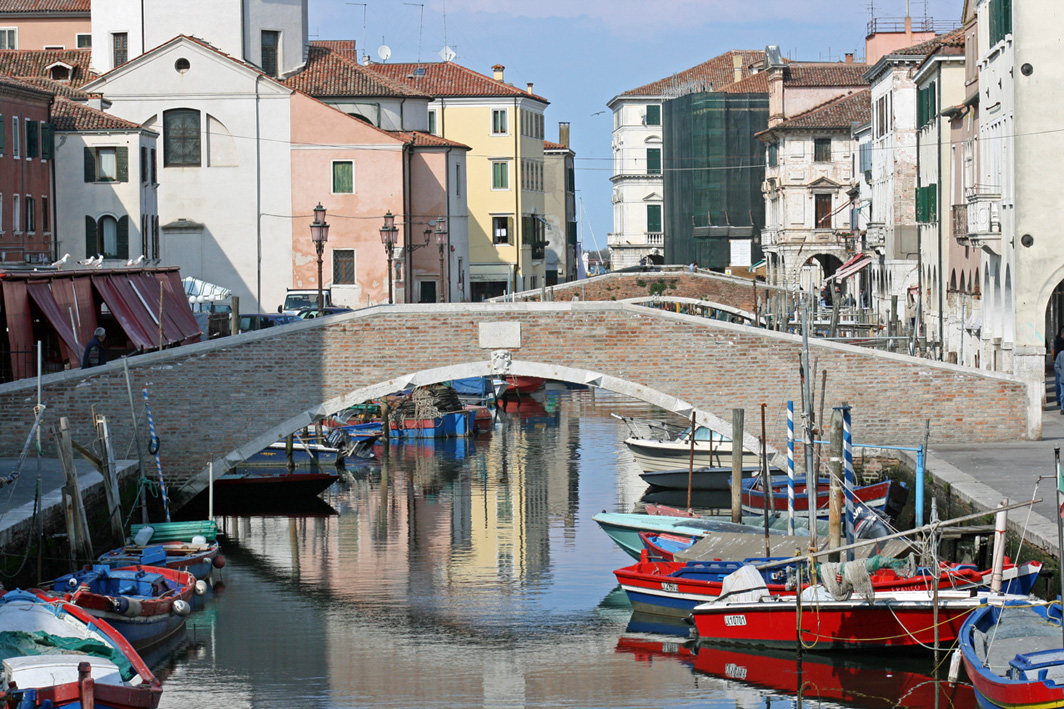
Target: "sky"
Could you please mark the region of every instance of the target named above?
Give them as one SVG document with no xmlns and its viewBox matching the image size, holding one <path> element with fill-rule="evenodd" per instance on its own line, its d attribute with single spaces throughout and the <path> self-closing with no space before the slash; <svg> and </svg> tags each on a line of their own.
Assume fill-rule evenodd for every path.
<svg viewBox="0 0 1064 709">
<path fill-rule="evenodd" d="M 381 43 L 391 48 L 391 61 L 440 61 L 439 51 L 447 45 L 457 53 L 454 61 L 489 76 L 493 64 L 505 65 L 505 81 L 523 89 L 532 81 L 535 93 L 551 101 L 546 113 L 546 140 L 558 140 L 557 123 L 567 121 L 571 124 L 571 147 L 576 152 L 577 194 L 583 208 L 579 227 L 585 250 L 605 248 L 612 227 L 611 176 L 612 115 L 605 105 L 618 94 L 691 67 L 731 49 L 760 49 L 776 43 L 786 57 L 813 61 L 838 60 L 848 51 L 863 57 L 865 29 L 872 10 L 877 17 L 904 17 L 907 2 L 914 17 L 927 15 L 943 21 L 959 22 L 964 0 L 654 0 L 424 0 L 423 4 L 394 0 L 367 0 L 361 4 L 343 0 L 309 0 L 311 39 L 354 39 L 358 46 L 366 45 L 375 61 Z"/>
</svg>

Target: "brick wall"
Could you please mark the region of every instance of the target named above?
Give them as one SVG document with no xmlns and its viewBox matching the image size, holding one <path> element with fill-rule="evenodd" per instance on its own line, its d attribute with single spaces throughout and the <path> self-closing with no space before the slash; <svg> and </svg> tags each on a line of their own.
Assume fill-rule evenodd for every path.
<svg viewBox="0 0 1064 709">
<path fill-rule="evenodd" d="M 611 273 L 585 280 L 553 286 L 552 294 L 555 301 L 571 300 L 575 295 L 583 300 L 596 301 L 619 301 L 651 295 L 653 285 L 664 283 L 664 288 L 661 292 L 662 296 L 694 298 L 731 306 L 753 313 L 755 293 L 763 308 L 769 294 L 781 291 L 777 288 L 760 282 L 712 273 L 691 273 L 684 271 L 666 271 L 662 272 L 627 273 Z M 517 295 L 537 302 L 540 298 L 538 290 Z"/>
<path fill-rule="evenodd" d="M 779 448 L 785 439 L 786 400 L 801 400 L 798 368 L 801 338 L 623 304 L 583 303 L 414 305 L 369 309 L 325 321 L 311 321 L 128 359 L 136 410 L 143 417 L 142 387 L 149 386 L 164 467 L 172 483 L 172 498 L 186 500 L 203 486 L 205 465 L 244 448 L 247 453 L 305 422 L 326 401 L 375 384 L 381 392 L 400 388 L 404 375 L 440 367 L 477 363 L 488 374 L 492 351 L 478 347 L 480 323 L 520 322 L 522 347 L 513 350 L 513 373 L 539 375 L 548 367 L 565 367 L 613 376 L 637 386 L 623 393 L 662 392 L 730 421 L 732 407 L 745 407 L 748 432 L 759 426 L 759 404 L 767 403 L 768 441 Z M 818 341 L 811 346 L 819 397 L 822 372 L 827 371 L 826 403 L 852 403 L 854 438 L 859 442 L 916 445 L 922 440 L 924 419 L 931 419 L 932 438 L 937 444 L 1019 439 L 1027 436 L 1029 404 L 1026 385 L 1017 379 Z M 47 425 L 66 415 L 79 442 L 91 440 L 91 409 L 109 417 L 117 449 L 124 457 L 133 433 L 122 362 L 89 371 L 71 371 L 44 378 Z M 32 419 L 34 380 L 0 385 L 0 456 L 16 455 Z M 334 402 L 336 409 L 356 402 Z"/>
</svg>

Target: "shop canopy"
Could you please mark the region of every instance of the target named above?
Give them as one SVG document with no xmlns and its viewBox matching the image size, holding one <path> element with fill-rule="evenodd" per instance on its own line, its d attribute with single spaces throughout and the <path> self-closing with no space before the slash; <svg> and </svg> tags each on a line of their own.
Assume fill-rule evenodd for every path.
<svg viewBox="0 0 1064 709">
<path fill-rule="evenodd" d="M 840 266 L 833 275 L 827 278 L 828 281 L 832 280 L 841 281 L 854 275 L 869 265 L 870 265 L 872 260 L 870 256 L 866 254 L 858 254 Z"/>
<path fill-rule="evenodd" d="M 35 375 L 34 334 L 29 302 L 34 302 L 62 343 L 64 355 L 71 367 L 79 367 L 81 355 L 99 322 L 95 291 L 137 351 L 199 341 L 201 334 L 187 301 L 178 269 L 129 269 L 108 270 L 38 271 L 0 271 L 0 279 L 14 379 Z"/>
</svg>

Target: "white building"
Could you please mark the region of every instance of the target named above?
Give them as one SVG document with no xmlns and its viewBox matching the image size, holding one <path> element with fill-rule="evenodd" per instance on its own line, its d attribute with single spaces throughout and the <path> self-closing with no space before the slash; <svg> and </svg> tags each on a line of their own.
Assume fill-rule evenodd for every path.
<svg viewBox="0 0 1064 709">
<path fill-rule="evenodd" d="M 663 264 L 665 242 L 663 216 L 664 205 L 662 103 L 672 98 L 692 93 L 717 90 L 748 77 L 758 69 L 764 60 L 764 52 L 753 50 L 733 50 L 677 74 L 622 93 L 611 99 L 607 105 L 613 113 L 613 196 L 613 231 L 607 236 L 612 268 L 617 269 L 639 264 L 645 258 Z"/>
<path fill-rule="evenodd" d="M 163 0 L 105 0 L 91 4 L 92 69 L 102 74 L 182 34 L 202 39 L 223 52 L 259 67 L 271 77 L 286 76 L 298 70 L 305 63 L 307 40 L 307 0 Z"/>
<path fill-rule="evenodd" d="M 546 234 L 547 243 L 545 257 L 545 266 L 547 275 L 546 286 L 576 280 L 578 247 L 577 216 L 575 194 L 575 153 L 569 146 L 569 123 L 560 123 L 559 128 L 559 142 L 544 141 L 544 219 L 550 224 Z"/>
<path fill-rule="evenodd" d="M 52 108 L 52 121 L 55 126 L 55 212 L 59 254 L 70 254 L 74 257 L 104 255 L 104 267 L 122 266 L 129 260 L 149 262 L 161 257 L 157 203 L 158 177 L 156 167 L 157 133 L 104 112 L 97 97 L 94 106 L 57 95 Z"/>
</svg>

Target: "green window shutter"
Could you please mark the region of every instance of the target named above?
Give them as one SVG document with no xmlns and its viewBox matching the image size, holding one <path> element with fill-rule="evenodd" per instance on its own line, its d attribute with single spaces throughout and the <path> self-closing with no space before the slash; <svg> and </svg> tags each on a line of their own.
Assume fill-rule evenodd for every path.
<svg viewBox="0 0 1064 709">
<path fill-rule="evenodd" d="M 652 126 L 656 126 L 661 125 L 661 105 L 647 105 L 646 124 Z"/>
<path fill-rule="evenodd" d="M 647 148 L 647 174 L 661 174 L 661 148 Z"/>
<path fill-rule="evenodd" d="M 4 120 L 3 114 L 0 114 L 0 154 L 4 153 L 5 146 L 5 142 L 6 124 Z"/>
<path fill-rule="evenodd" d="M 348 194 L 353 193 L 353 163 L 349 161 L 339 161 L 333 163 L 332 192 L 337 193 Z"/>
<path fill-rule="evenodd" d="M 37 157 L 39 153 L 38 126 L 38 121 L 27 120 L 25 125 L 26 127 L 26 158 L 32 158 Z"/>
<path fill-rule="evenodd" d="M 117 175 L 116 182 L 128 182 L 128 147 L 117 147 L 116 152 Z"/>
<path fill-rule="evenodd" d="M 662 205 L 647 205 L 647 232 L 658 233 L 662 231 Z"/>
<path fill-rule="evenodd" d="M 937 191 L 937 184 L 932 184 L 927 187 L 928 193 L 928 217 L 927 221 L 932 222 L 937 222 L 938 218 Z"/>
<path fill-rule="evenodd" d="M 117 233 L 117 258 L 129 259 L 129 220 L 128 216 L 123 216 L 118 220 Z"/>
<path fill-rule="evenodd" d="M 97 222 L 90 216 L 85 216 L 85 236 L 86 258 L 94 257 L 99 253 L 97 235 Z"/>
<path fill-rule="evenodd" d="M 84 182 L 94 182 L 96 178 L 96 158 L 95 149 L 88 147 L 84 147 Z"/>
<path fill-rule="evenodd" d="M 50 160 L 54 159 L 54 124 L 48 123 L 41 123 L 41 157 L 45 160 Z"/>
</svg>

